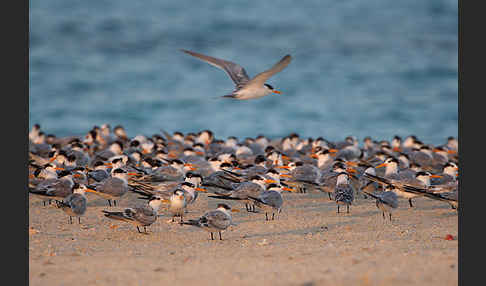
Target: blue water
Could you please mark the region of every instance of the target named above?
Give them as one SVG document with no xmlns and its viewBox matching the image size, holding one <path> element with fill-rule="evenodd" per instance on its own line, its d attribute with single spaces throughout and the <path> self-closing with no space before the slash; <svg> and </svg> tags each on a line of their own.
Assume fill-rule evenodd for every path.
<svg viewBox="0 0 486 286">
<path fill-rule="evenodd" d="M 44 131 L 59 136 L 83 134 L 95 125 L 106 123 L 123 125 L 131 137 L 140 134 L 151 135 L 161 130 L 189 132 L 211 129 L 218 138 L 256 136 L 261 133 L 271 137 L 283 136 L 295 131 L 303 137 L 324 137 L 330 140 L 340 140 L 351 134 L 362 140 L 366 135 L 379 140 L 390 139 L 396 134 L 403 136 L 414 134 L 427 143 L 439 144 L 458 133 L 458 1 L 433 0 L 381 1 L 376 0 L 316 1 L 234 1 L 210 0 L 195 2 L 151 0 L 137 1 L 83 1 L 43 0 L 30 2 L 29 103 L 29 127 L 38 122 Z M 223 71 L 179 51 L 180 47 L 233 61 L 242 65 L 251 77 L 271 66 L 288 53 L 295 57 L 287 68 L 267 81 L 283 94 L 249 101 L 237 101 L 214 98 L 233 91 L 233 83 Z"/>
</svg>

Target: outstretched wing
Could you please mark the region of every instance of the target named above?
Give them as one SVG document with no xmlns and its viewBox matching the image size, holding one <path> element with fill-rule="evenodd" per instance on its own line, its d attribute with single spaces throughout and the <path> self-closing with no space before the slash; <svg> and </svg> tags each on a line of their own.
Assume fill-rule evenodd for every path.
<svg viewBox="0 0 486 286">
<path fill-rule="evenodd" d="M 277 63 L 271 68 L 265 71 L 260 73 L 248 82 L 248 85 L 263 85 L 270 77 L 279 72 L 283 70 L 290 62 L 292 58 L 290 55 L 286 55 Z"/>
<path fill-rule="evenodd" d="M 181 49 L 181 51 L 198 58 L 206 62 L 227 72 L 235 84 L 239 87 L 246 84 L 250 80 L 244 68 L 237 64 L 232 62 L 208 56 L 190 51 Z"/>
</svg>

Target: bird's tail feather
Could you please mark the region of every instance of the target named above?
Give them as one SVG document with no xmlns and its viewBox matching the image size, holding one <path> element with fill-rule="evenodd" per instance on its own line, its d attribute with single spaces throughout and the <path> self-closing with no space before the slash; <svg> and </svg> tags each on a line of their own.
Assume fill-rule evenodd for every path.
<svg viewBox="0 0 486 286">
<path fill-rule="evenodd" d="M 111 219 L 119 220 L 124 221 L 126 221 L 126 218 L 124 217 L 122 212 L 113 212 L 102 210 L 103 213 L 105 213 L 105 216 Z"/>
</svg>

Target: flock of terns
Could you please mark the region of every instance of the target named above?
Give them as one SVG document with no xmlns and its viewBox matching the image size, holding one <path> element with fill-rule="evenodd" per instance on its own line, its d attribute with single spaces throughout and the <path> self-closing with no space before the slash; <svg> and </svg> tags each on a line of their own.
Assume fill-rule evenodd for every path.
<svg viewBox="0 0 486 286">
<path fill-rule="evenodd" d="M 414 198 L 421 196 L 447 203 L 458 211 L 458 140 L 450 136 L 443 145 L 434 146 L 424 143 L 412 134 L 403 139 L 397 135 L 391 140 L 376 141 L 369 137 L 364 138 L 362 147 L 354 136 L 348 136 L 341 142 L 332 142 L 323 138 L 303 138 L 294 133 L 282 138 L 271 139 L 262 135 L 242 140 L 231 136 L 225 140 L 217 139 L 210 130 L 184 134 L 179 132 L 156 134 L 150 137 L 138 135 L 130 139 L 122 126 L 111 127 L 107 124 L 96 126 L 84 135 L 59 138 L 52 134 L 46 135 L 37 123 L 29 132 L 29 193 L 43 200 L 44 204 L 54 201 L 56 206 L 68 215 L 70 224 L 75 217 L 81 224 L 81 218 L 87 211 L 87 193 L 106 199 L 110 210 L 103 210 L 105 218 L 132 223 L 140 233 L 147 233 L 146 227 L 156 222 L 162 205 L 168 205 L 167 211 L 174 222 L 199 227 L 209 232 L 213 241 L 215 232 L 219 234 L 233 224 L 231 213 L 239 211 L 238 204 L 244 205 L 248 213 L 265 213 L 265 220 L 272 220 L 281 212 L 284 202 L 283 191 L 304 194 L 311 192 L 327 192 L 330 200 L 336 202 L 338 214 L 344 206 L 348 214 L 356 196 L 373 200 L 385 219 L 392 220 L 392 211 L 398 207 L 398 199 L 406 199 L 412 209 Z M 197 199 L 200 192 L 208 193 L 207 197 L 223 202 L 197 219 L 185 219 L 186 212 Z M 130 192 L 134 193 L 147 204 L 117 211 L 117 201 Z"/>
</svg>

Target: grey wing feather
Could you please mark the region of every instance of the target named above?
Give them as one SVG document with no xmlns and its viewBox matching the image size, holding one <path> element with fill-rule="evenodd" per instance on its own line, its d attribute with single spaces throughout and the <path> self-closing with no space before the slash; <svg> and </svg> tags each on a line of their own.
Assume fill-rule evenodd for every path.
<svg viewBox="0 0 486 286">
<path fill-rule="evenodd" d="M 208 226 L 210 227 L 214 227 L 222 230 L 227 228 L 231 223 L 231 218 L 227 215 L 221 211 L 215 210 L 216 211 L 211 211 L 205 214 L 203 218 L 206 218 Z"/>
<path fill-rule="evenodd" d="M 157 217 L 157 214 L 150 208 L 146 207 L 144 208 L 135 208 L 135 213 L 133 214 L 133 218 L 138 221 L 142 223 L 142 224 L 149 225 L 156 221 Z"/>
<path fill-rule="evenodd" d="M 398 199 L 397 195 L 394 192 L 388 191 L 384 192 L 383 192 L 380 197 L 381 201 L 390 206 L 393 208 L 397 208 L 398 206 Z"/>
<path fill-rule="evenodd" d="M 277 63 L 271 68 L 265 71 L 260 73 L 248 82 L 248 85 L 252 84 L 261 85 L 270 77 L 284 69 L 290 62 L 292 58 L 290 55 L 286 55 Z"/>
<path fill-rule="evenodd" d="M 280 208 L 283 204 L 283 200 L 281 194 L 277 192 L 273 191 L 268 191 L 270 192 L 265 192 L 261 194 L 260 199 L 264 204 L 271 206 L 275 208 Z"/>
<path fill-rule="evenodd" d="M 75 194 L 70 195 L 66 200 L 69 205 L 74 213 L 79 215 L 85 213 L 87 206 L 87 201 L 85 197 L 79 194 L 75 193 Z"/>
<path fill-rule="evenodd" d="M 105 183 L 97 186 L 96 191 L 102 192 L 108 194 L 116 196 L 120 196 L 124 194 L 129 189 L 124 185 L 123 181 L 117 178 L 110 178 L 105 181 Z"/>
<path fill-rule="evenodd" d="M 238 87 L 243 85 L 250 80 L 244 68 L 237 64 L 232 62 L 212 57 L 182 49 L 181 51 L 198 58 L 206 62 L 227 72 L 233 81 Z"/>
<path fill-rule="evenodd" d="M 236 190 L 232 192 L 231 197 L 239 198 L 242 199 L 246 199 L 250 196 L 258 197 L 262 189 L 258 184 L 251 182 L 243 182 L 238 186 Z"/>
</svg>

